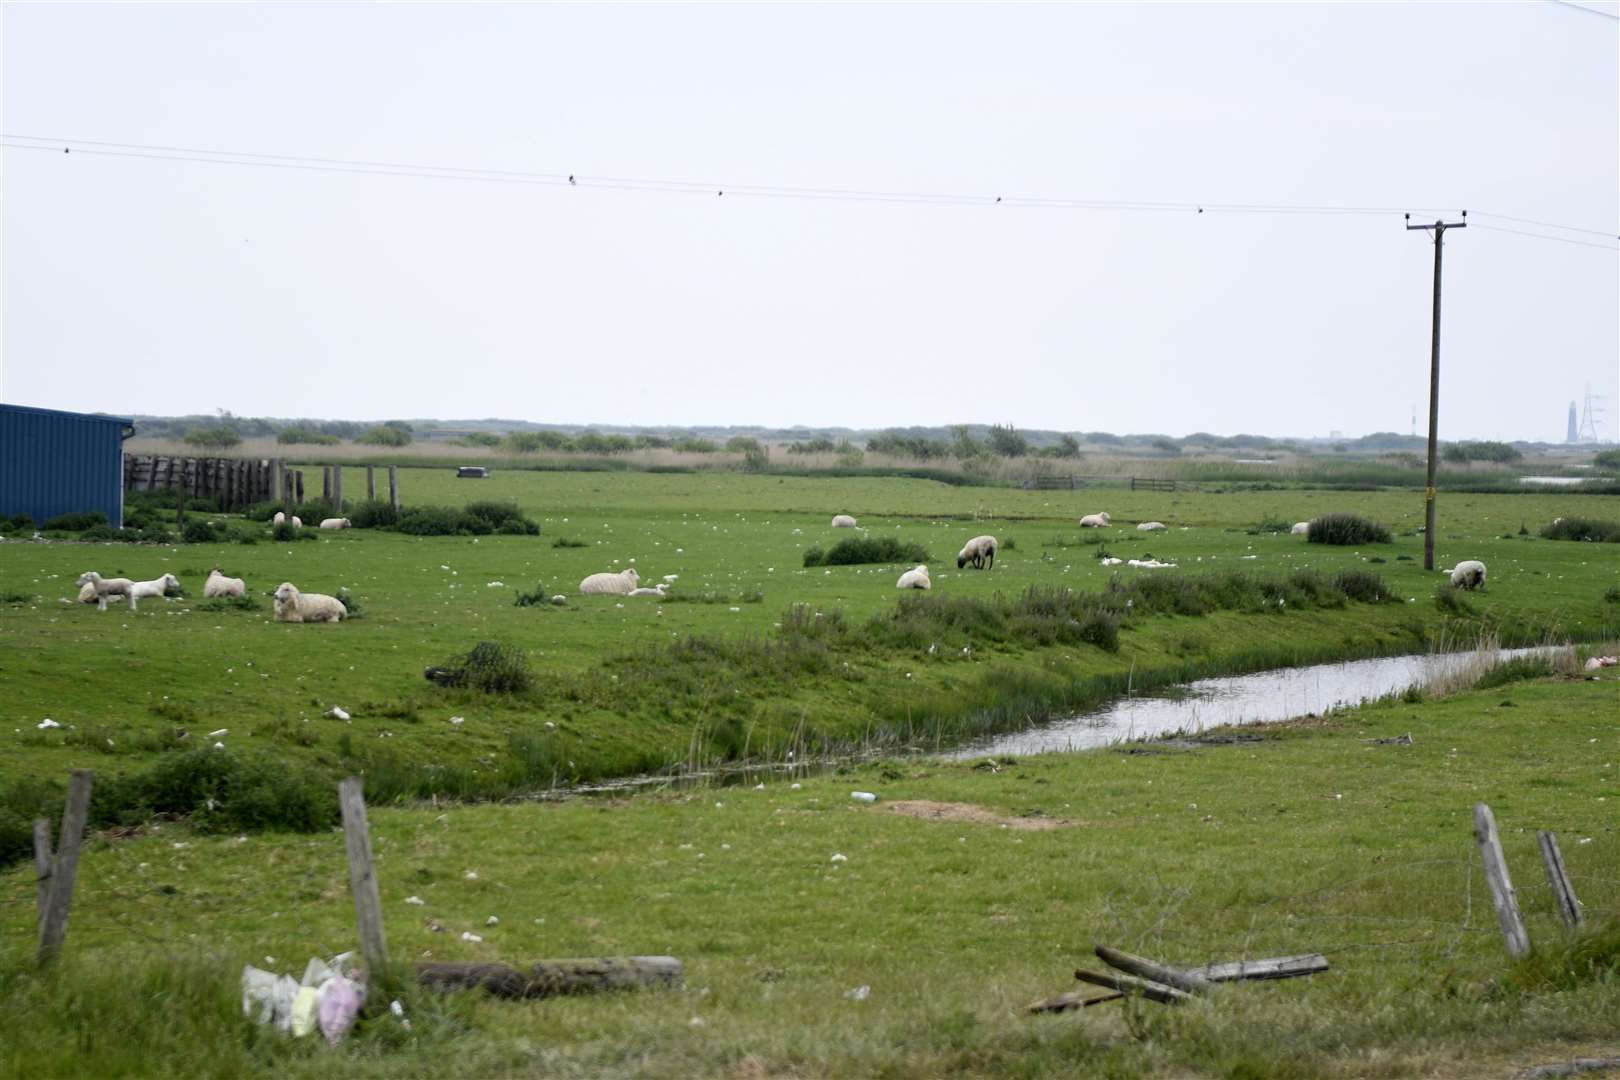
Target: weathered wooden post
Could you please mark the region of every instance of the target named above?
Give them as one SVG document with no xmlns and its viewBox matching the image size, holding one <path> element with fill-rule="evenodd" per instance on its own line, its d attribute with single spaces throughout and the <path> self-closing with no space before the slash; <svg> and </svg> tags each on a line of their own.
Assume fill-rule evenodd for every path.
<svg viewBox="0 0 1620 1080">
<path fill-rule="evenodd" d="M 361 948 L 366 964 L 368 981 L 376 984 L 388 967 L 388 960 L 379 895 L 374 870 L 361 778 L 351 777 L 341 782 L 339 789 L 341 814 L 345 837 L 350 882 L 356 913 Z"/>
<path fill-rule="evenodd" d="M 44 817 L 34 820 L 33 831 L 34 859 L 36 871 L 36 894 L 37 908 L 36 931 L 43 925 L 44 914 L 48 905 L 53 857 L 50 821 Z"/>
<path fill-rule="evenodd" d="M 1480 847 L 1486 879 L 1490 889 L 1494 906 L 1509 954 L 1515 959 L 1528 955 L 1532 946 L 1519 909 L 1492 812 L 1486 803 L 1477 803 L 1473 810 L 1474 835 Z"/>
<path fill-rule="evenodd" d="M 375 483 L 374 466 L 370 464 L 365 465 L 366 471 L 367 502 L 374 502 L 376 498 Z"/>
<path fill-rule="evenodd" d="M 323 482 L 322 497 L 324 501 L 330 502 L 332 495 L 332 470 L 330 466 L 323 466 Z"/>
<path fill-rule="evenodd" d="M 278 464 L 279 478 L 279 496 L 284 513 L 290 516 L 292 512 L 293 502 L 291 487 L 291 473 L 285 462 L 281 460 Z"/>
<path fill-rule="evenodd" d="M 1565 867 L 1555 834 L 1541 829 L 1537 834 L 1538 844 L 1557 907 L 1567 929 L 1571 931 L 1578 930 L 1583 922 L 1583 916 Z"/>
<path fill-rule="evenodd" d="M 343 486 L 342 481 L 343 465 L 333 465 L 332 470 L 332 498 L 334 510 L 341 512 L 343 508 Z"/>
<path fill-rule="evenodd" d="M 295 496 L 296 504 L 301 506 L 304 502 L 305 494 L 304 477 L 303 470 L 295 470 Z"/>
<path fill-rule="evenodd" d="M 177 491 L 176 498 L 176 520 L 177 528 L 183 532 L 185 527 L 186 489 L 183 476 L 182 481 Z"/>
<path fill-rule="evenodd" d="M 400 505 L 397 472 L 397 466 L 391 465 L 388 468 L 389 497 L 392 508 L 397 515 Z"/>
<path fill-rule="evenodd" d="M 37 963 L 48 964 L 59 954 L 66 931 L 83 832 L 86 826 L 93 776 L 90 771 L 75 769 L 71 774 L 59 839 L 59 847 L 52 864 L 46 905 L 40 917 Z"/>
</svg>

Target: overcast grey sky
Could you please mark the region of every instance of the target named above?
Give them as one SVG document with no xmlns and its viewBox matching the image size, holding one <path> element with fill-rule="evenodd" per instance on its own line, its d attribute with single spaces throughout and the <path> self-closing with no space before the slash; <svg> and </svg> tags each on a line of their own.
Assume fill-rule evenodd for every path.
<svg viewBox="0 0 1620 1080">
<path fill-rule="evenodd" d="M 888 426 L 972 421 L 1069 430 L 1314 434 L 1404 430 L 1426 409 L 1432 246 L 1397 214 L 1200 213 L 1042 206 L 1029 199 L 1328 206 L 1470 211 L 1469 228 L 1446 237 L 1442 437 L 1563 438 L 1566 407 L 1587 385 L 1608 396 L 1605 435 L 1620 431 L 1620 64 L 1620 20 L 1550 0 L 1486 4 L 672 5 L 4 4 L 0 271 L 0 396 L 10 402 L 86 410 L 371 418 L 504 416 L 551 422 Z M 459 180 L 92 154 L 79 140 L 576 176 L 580 183 Z M 947 203 L 748 195 L 746 185 L 972 196 Z M 694 191 L 601 187 L 605 176 L 694 182 Z M 1485 216 L 1485 212 L 1604 231 L 1607 237 Z M 20 135 L 56 140 L 50 150 L 22 148 Z"/>
</svg>

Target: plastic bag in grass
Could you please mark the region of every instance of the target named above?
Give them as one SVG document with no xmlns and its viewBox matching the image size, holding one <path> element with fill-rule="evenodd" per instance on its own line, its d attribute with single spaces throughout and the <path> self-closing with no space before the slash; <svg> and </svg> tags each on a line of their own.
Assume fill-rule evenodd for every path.
<svg viewBox="0 0 1620 1080">
<path fill-rule="evenodd" d="M 271 1024 L 283 1031 L 290 1031 L 294 999 L 299 989 L 299 984 L 289 976 L 275 974 L 245 964 L 242 976 L 243 1013 L 247 1016 L 255 1016 L 259 1023 Z"/>
</svg>

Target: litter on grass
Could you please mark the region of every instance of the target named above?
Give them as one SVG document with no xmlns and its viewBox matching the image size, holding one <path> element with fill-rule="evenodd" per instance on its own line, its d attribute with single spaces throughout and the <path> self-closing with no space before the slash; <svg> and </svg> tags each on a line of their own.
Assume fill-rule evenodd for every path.
<svg viewBox="0 0 1620 1080">
<path fill-rule="evenodd" d="M 352 953 L 335 956 L 330 963 L 314 957 L 308 961 L 301 981 L 245 964 L 241 979 L 243 1014 L 295 1037 L 305 1037 L 318 1027 L 333 1046 L 345 1036 L 354 1023 L 365 995 L 365 983 L 353 981 L 342 972 Z"/>
</svg>

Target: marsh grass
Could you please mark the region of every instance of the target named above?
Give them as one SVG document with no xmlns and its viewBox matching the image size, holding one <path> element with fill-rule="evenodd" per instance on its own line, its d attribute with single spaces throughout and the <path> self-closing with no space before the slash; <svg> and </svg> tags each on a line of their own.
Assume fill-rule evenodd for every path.
<svg viewBox="0 0 1620 1080">
<path fill-rule="evenodd" d="M 1555 540 L 1614 543 L 1620 541 L 1620 522 L 1584 517 L 1566 517 L 1542 527 L 1539 534 L 1542 538 Z"/>
<path fill-rule="evenodd" d="M 803 562 L 804 567 L 836 566 L 865 564 L 927 564 L 930 560 L 928 552 L 922 545 L 889 536 L 856 536 L 841 540 L 825 551 L 816 546 L 804 551 Z"/>
<path fill-rule="evenodd" d="M 1340 512 L 1320 515 L 1310 521 L 1306 540 L 1311 543 L 1345 546 L 1353 546 L 1374 543 L 1386 544 L 1393 542 L 1393 536 L 1388 527 L 1357 514 Z"/>
</svg>

